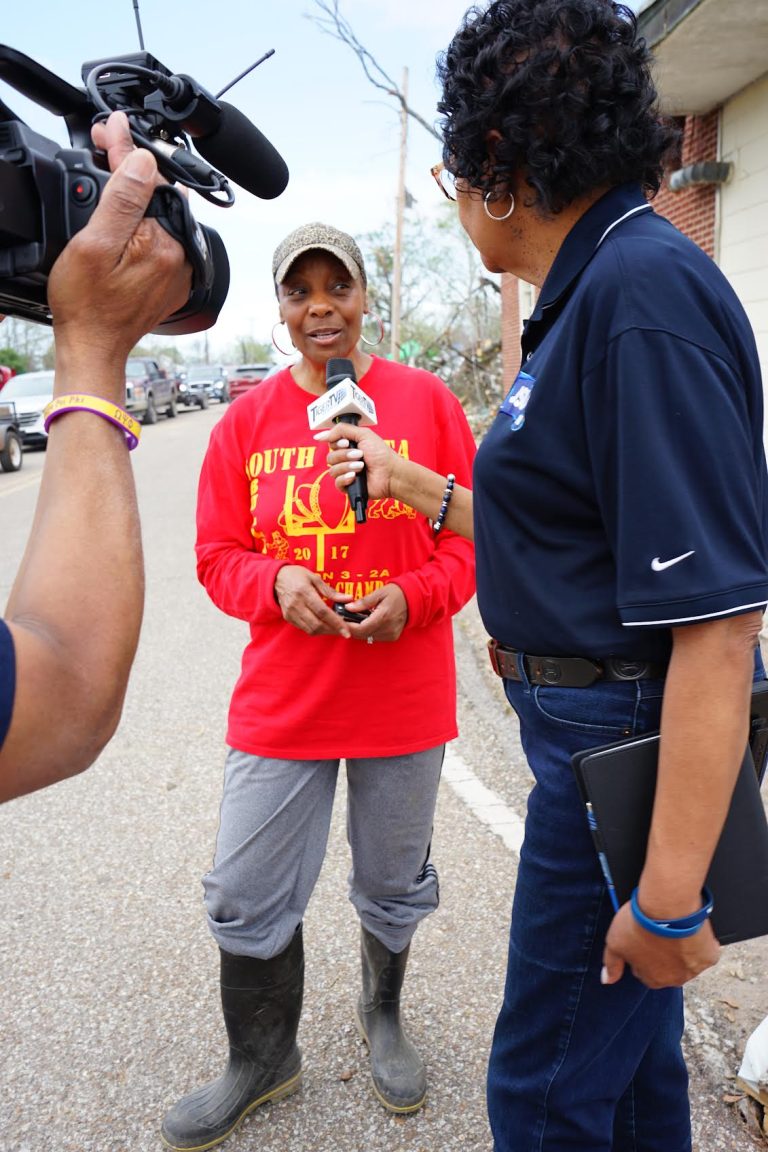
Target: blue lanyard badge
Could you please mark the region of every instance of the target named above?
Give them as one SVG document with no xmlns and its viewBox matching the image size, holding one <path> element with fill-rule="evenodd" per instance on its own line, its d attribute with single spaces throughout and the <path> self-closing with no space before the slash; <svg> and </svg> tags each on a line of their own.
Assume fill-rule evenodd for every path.
<svg viewBox="0 0 768 1152">
<path fill-rule="evenodd" d="M 532 394 L 536 379 L 524 371 L 520 371 L 511 388 L 500 408 L 500 412 L 511 417 L 510 430 L 519 431 L 525 423 L 525 410 Z"/>
</svg>

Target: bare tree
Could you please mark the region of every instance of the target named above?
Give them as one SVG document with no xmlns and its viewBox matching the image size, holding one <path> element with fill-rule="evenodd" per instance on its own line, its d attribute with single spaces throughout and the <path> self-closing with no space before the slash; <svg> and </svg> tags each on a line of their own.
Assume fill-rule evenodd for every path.
<svg viewBox="0 0 768 1152">
<path fill-rule="evenodd" d="M 495 410 L 503 395 L 501 351 L 500 290 L 498 283 L 482 273 L 477 252 L 446 203 L 444 218 L 436 223 L 422 218 L 412 219 L 405 236 L 400 358 L 413 366 L 425 368 L 441 376 L 461 400 L 471 420 L 481 427 L 488 414 Z M 390 321 L 391 283 L 393 267 L 392 224 L 388 224 L 377 231 L 360 237 L 368 272 L 368 296 L 371 307 L 387 325 Z"/>
<path fill-rule="evenodd" d="M 482 428 L 502 397 L 501 328 L 500 285 L 479 272 L 476 251 L 453 217 L 425 234 L 426 222 L 411 216 L 406 240 L 400 318 L 402 332 L 399 344 L 401 360 L 438 372 L 460 398 L 477 428 Z M 411 106 L 402 87 L 397 84 L 360 40 L 340 9 L 341 0 L 313 0 L 321 15 L 307 15 L 322 31 L 341 41 L 355 53 L 370 84 L 398 102 L 400 109 L 442 144 L 441 133 Z M 373 257 L 369 271 L 369 298 L 386 323 L 391 321 L 394 262 L 394 240 L 388 227 L 365 238 Z"/>
<path fill-rule="evenodd" d="M 25 371 L 43 367 L 52 367 L 53 336 L 51 328 L 44 325 L 16 317 L 9 317 L 2 323 L 2 344 L 15 352 L 25 365 Z"/>
<path fill-rule="evenodd" d="M 315 0 L 316 7 L 325 15 L 308 17 L 323 31 L 344 43 L 357 55 L 366 76 L 372 85 L 397 100 L 403 111 L 440 142 L 440 133 L 410 105 L 401 87 L 392 79 L 369 51 L 358 39 L 349 23 L 340 11 L 340 0 Z"/>
</svg>

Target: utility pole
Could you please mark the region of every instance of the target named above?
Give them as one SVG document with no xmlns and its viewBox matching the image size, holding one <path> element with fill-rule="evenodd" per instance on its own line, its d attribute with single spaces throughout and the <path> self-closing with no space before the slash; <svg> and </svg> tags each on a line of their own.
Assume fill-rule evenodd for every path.
<svg viewBox="0 0 768 1152">
<path fill-rule="evenodd" d="M 408 119 L 407 111 L 408 83 L 408 70 L 406 66 L 403 72 L 401 116 L 401 140 L 399 177 L 396 210 L 396 224 L 393 268 L 391 310 L 391 333 L 390 356 L 394 361 L 399 359 L 402 270 L 402 249 L 403 227 L 406 192 L 405 184 Z"/>
</svg>

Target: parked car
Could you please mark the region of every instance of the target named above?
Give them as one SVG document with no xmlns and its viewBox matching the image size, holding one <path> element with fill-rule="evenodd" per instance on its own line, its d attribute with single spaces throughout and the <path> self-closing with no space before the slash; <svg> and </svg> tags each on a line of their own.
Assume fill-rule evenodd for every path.
<svg viewBox="0 0 768 1152">
<path fill-rule="evenodd" d="M 14 370 L 8 366 L 0 364 L 0 389 L 1 391 L 4 385 L 14 374 Z"/>
<path fill-rule="evenodd" d="M 208 407 L 209 398 L 203 381 L 195 379 L 194 376 L 190 376 L 191 369 L 184 368 L 179 370 L 176 377 L 177 381 L 178 402 L 186 407 L 197 407 L 203 409 Z"/>
<path fill-rule="evenodd" d="M 213 391 L 209 394 L 209 398 L 217 401 L 222 404 L 230 402 L 231 398 L 229 390 L 229 384 L 228 379 L 221 379 L 214 382 Z"/>
<path fill-rule="evenodd" d="M 134 357 L 128 359 L 126 367 L 126 386 L 125 409 L 134 416 L 140 417 L 143 424 L 148 425 L 156 423 L 160 412 L 164 411 L 168 418 L 177 416 L 178 388 L 177 383 L 154 359 Z"/>
<path fill-rule="evenodd" d="M 230 373 L 228 382 L 229 396 L 232 401 L 263 381 L 274 369 L 273 365 L 265 363 L 239 365 Z"/>
<path fill-rule="evenodd" d="M 53 397 L 54 377 L 54 370 L 43 370 L 34 372 L 22 373 L 14 375 L 2 389 L 2 404 L 13 403 L 15 410 L 23 447 L 46 447 L 48 437 L 43 424 L 43 410 Z"/>
<path fill-rule="evenodd" d="M 18 471 L 22 466 L 23 459 L 22 440 L 15 405 L 11 403 L 0 403 L 0 468 L 6 472 Z"/>
<path fill-rule="evenodd" d="M 220 403 L 226 403 L 230 401 L 229 386 L 229 374 L 228 369 L 221 364 L 209 366 L 212 373 L 212 378 L 209 384 L 206 385 L 210 399 L 215 400 Z"/>
<path fill-rule="evenodd" d="M 185 371 L 185 382 L 191 390 L 191 394 L 204 397 L 205 402 L 201 403 L 199 399 L 191 402 L 197 402 L 199 406 L 205 408 L 210 400 L 216 400 L 223 403 L 228 398 L 226 374 L 222 366 L 216 365 L 199 364 L 189 366 Z"/>
</svg>

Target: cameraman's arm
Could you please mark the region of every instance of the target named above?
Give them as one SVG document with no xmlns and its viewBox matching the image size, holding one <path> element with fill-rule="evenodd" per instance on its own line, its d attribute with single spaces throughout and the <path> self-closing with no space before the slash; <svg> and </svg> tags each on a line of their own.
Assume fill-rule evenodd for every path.
<svg viewBox="0 0 768 1152">
<path fill-rule="evenodd" d="M 80 772 L 93 762 L 117 726 L 137 642 L 143 607 L 143 569 L 139 523 L 131 464 L 122 432 L 95 414 L 76 410 L 52 422 L 38 502 L 28 545 L 8 601 L 5 618 L 13 637 L 16 656 L 16 691 L 10 727 L 0 753 L 0 800 L 5 800 Z M 134 150 L 124 117 L 119 113 L 93 133 L 97 144 L 107 149 L 114 172 L 89 223 L 64 249 L 49 278 L 48 295 L 54 322 L 56 353 L 55 395 L 83 391 L 123 405 L 126 359 L 137 340 L 186 301 L 191 281 L 182 248 L 144 214 L 158 177 L 151 154 Z"/>
</svg>

